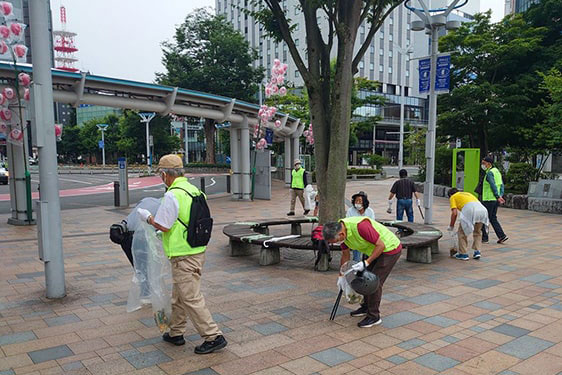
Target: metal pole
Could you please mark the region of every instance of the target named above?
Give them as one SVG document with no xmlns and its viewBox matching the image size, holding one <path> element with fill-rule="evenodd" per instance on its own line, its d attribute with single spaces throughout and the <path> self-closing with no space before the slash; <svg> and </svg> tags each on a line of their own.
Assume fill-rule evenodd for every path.
<svg viewBox="0 0 562 375">
<path fill-rule="evenodd" d="M 189 162 L 188 149 L 188 127 L 187 122 L 184 122 L 185 129 L 184 132 L 185 153 L 185 164 L 186 166 Z"/>
<path fill-rule="evenodd" d="M 424 224 L 432 224 L 432 211 L 433 201 L 434 179 L 435 155 L 436 126 L 437 110 L 437 96 L 435 92 L 436 62 L 438 50 L 438 27 L 431 25 L 431 49 L 430 72 L 429 114 L 428 130 L 426 137 L 426 179 L 424 187 L 424 199 L 425 215 Z"/>
<path fill-rule="evenodd" d="M 402 76 L 401 92 L 400 115 L 400 126 L 399 145 L 398 166 L 399 170 L 403 168 L 403 153 L 404 131 L 404 111 L 405 91 L 404 87 L 405 75 Z M 401 51 L 402 59 L 402 69 L 404 73 L 406 68 L 405 66 L 406 62 L 405 55 L 405 51 L 403 50 Z"/>
<path fill-rule="evenodd" d="M 105 148 L 104 135 L 105 129 L 103 129 L 101 130 L 102 136 L 102 146 L 103 144 L 102 151 L 102 160 L 103 168 L 105 168 L 105 163 L 106 165 L 105 158 Z"/>
<path fill-rule="evenodd" d="M 372 152 L 374 156 L 376 152 L 376 125 L 373 125 L 373 133 L 372 148 Z"/>
<path fill-rule="evenodd" d="M 40 101 L 35 105 L 41 108 L 42 118 L 36 118 L 37 126 L 45 135 L 42 147 L 38 144 L 39 156 L 39 166 L 41 218 L 41 222 L 48 224 L 48 231 L 39 236 L 42 243 L 45 269 L 46 291 L 47 298 L 60 298 L 66 296 L 63 254 L 57 164 L 56 141 L 54 131 L 54 119 L 51 68 L 50 64 L 51 60 L 49 22 L 49 0 L 31 0 L 29 4 L 30 12 L 30 22 L 32 53 L 34 59 L 33 70 L 33 78 L 38 87 L 39 97 L 34 99 Z"/>
<path fill-rule="evenodd" d="M 145 122 L 146 126 L 146 154 L 148 171 L 150 174 L 151 170 L 151 162 L 150 155 L 149 136 L 149 124 L 150 120 L 146 120 Z"/>
</svg>

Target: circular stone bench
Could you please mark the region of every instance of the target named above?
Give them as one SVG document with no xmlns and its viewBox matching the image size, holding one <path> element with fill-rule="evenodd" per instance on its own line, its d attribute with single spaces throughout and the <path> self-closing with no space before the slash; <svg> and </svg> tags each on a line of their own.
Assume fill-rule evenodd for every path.
<svg viewBox="0 0 562 375">
<path fill-rule="evenodd" d="M 309 233 L 302 236 L 302 224 L 319 222 L 317 218 L 304 216 L 263 220 L 251 222 L 239 222 L 226 225 L 223 229 L 223 234 L 229 237 L 230 256 L 247 256 L 260 251 L 260 265 L 268 265 L 280 263 L 280 248 L 308 250 L 315 250 Z M 431 263 L 433 254 L 438 253 L 438 241 L 442 236 L 442 232 L 428 225 L 398 221 L 379 221 L 381 224 L 401 230 L 400 238 L 403 248 L 407 248 L 407 261 L 423 263 Z M 269 234 L 269 226 L 291 225 L 291 235 L 298 235 L 298 237 L 292 238 L 275 237 Z M 329 268 L 329 254 L 322 254 L 317 269 L 326 272 Z M 329 250 L 340 250 L 339 246 L 331 245 Z"/>
</svg>

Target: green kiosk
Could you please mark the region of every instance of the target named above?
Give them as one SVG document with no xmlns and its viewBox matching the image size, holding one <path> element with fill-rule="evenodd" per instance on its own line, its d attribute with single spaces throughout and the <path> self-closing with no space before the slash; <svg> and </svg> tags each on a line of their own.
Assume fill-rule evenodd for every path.
<svg viewBox="0 0 562 375">
<path fill-rule="evenodd" d="M 481 162 L 480 157 L 480 149 L 476 148 L 455 148 L 453 151 L 452 186 L 464 191 L 469 192 L 478 198 L 478 195 L 475 190 L 479 182 L 480 174 L 480 166 Z"/>
</svg>

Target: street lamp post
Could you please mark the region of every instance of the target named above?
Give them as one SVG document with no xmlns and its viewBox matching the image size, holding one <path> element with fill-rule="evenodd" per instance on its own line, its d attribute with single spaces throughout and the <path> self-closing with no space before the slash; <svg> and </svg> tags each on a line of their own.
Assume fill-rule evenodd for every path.
<svg viewBox="0 0 562 375">
<path fill-rule="evenodd" d="M 405 82 L 406 78 L 404 73 L 401 85 L 401 89 L 400 116 L 399 149 L 398 162 L 398 166 L 399 170 L 403 168 L 403 154 L 404 132 L 404 120 L 405 90 Z M 401 64 L 403 71 L 406 71 L 406 55 L 413 53 L 413 48 L 409 46 L 403 48 L 395 44 L 399 51 L 401 55 L 402 62 Z"/>
<path fill-rule="evenodd" d="M 106 164 L 105 159 L 105 146 L 104 133 L 109 125 L 110 124 L 97 124 L 97 128 L 101 131 L 102 137 L 101 143 L 102 153 L 102 163 L 104 169 Z"/>
<path fill-rule="evenodd" d="M 447 17 L 454 9 L 458 9 L 466 4 L 468 0 L 458 0 L 453 0 L 447 8 L 429 9 L 425 2 L 428 0 L 417 0 L 423 9 L 415 8 L 408 4 L 414 0 L 406 0 L 405 7 L 415 13 L 420 19 L 411 22 L 411 29 L 414 31 L 424 31 L 431 36 L 430 74 L 429 93 L 429 115 L 428 128 L 426 138 L 426 180 L 424 184 L 424 192 L 425 224 L 432 224 L 432 213 L 434 182 L 436 125 L 437 115 L 437 95 L 435 91 L 436 65 L 438 50 L 438 32 L 441 27 L 445 26 L 447 30 L 454 30 L 460 28 L 460 22 L 455 20 L 447 21 Z"/>
<path fill-rule="evenodd" d="M 138 114 L 141 118 L 141 122 L 144 122 L 146 126 L 146 155 L 147 161 L 148 173 L 151 173 L 152 160 L 152 156 L 150 150 L 150 146 L 149 139 L 150 141 L 149 128 L 149 124 L 151 120 L 155 117 L 155 113 L 153 112 L 143 112 Z"/>
</svg>

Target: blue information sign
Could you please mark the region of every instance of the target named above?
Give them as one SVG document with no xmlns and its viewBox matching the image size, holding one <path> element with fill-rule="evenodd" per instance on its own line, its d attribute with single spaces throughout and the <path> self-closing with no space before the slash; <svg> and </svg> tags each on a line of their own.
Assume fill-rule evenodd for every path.
<svg viewBox="0 0 562 375">
<path fill-rule="evenodd" d="M 265 139 L 269 145 L 273 144 L 273 131 L 270 129 L 266 129 L 265 135 Z"/>
<path fill-rule="evenodd" d="M 98 143 L 99 148 L 102 149 L 104 148 L 104 141 L 100 140 Z"/>
<path fill-rule="evenodd" d="M 450 54 L 445 56 L 437 56 L 437 65 L 435 86 L 435 90 L 441 92 L 445 91 L 449 91 L 450 83 Z"/>
<path fill-rule="evenodd" d="M 420 94 L 427 93 L 429 92 L 430 86 L 430 58 L 426 58 L 428 59 L 420 59 L 419 62 L 419 92 Z"/>
<path fill-rule="evenodd" d="M 126 165 L 126 158 L 122 157 L 118 158 L 118 165 L 119 169 L 125 169 Z"/>
</svg>

